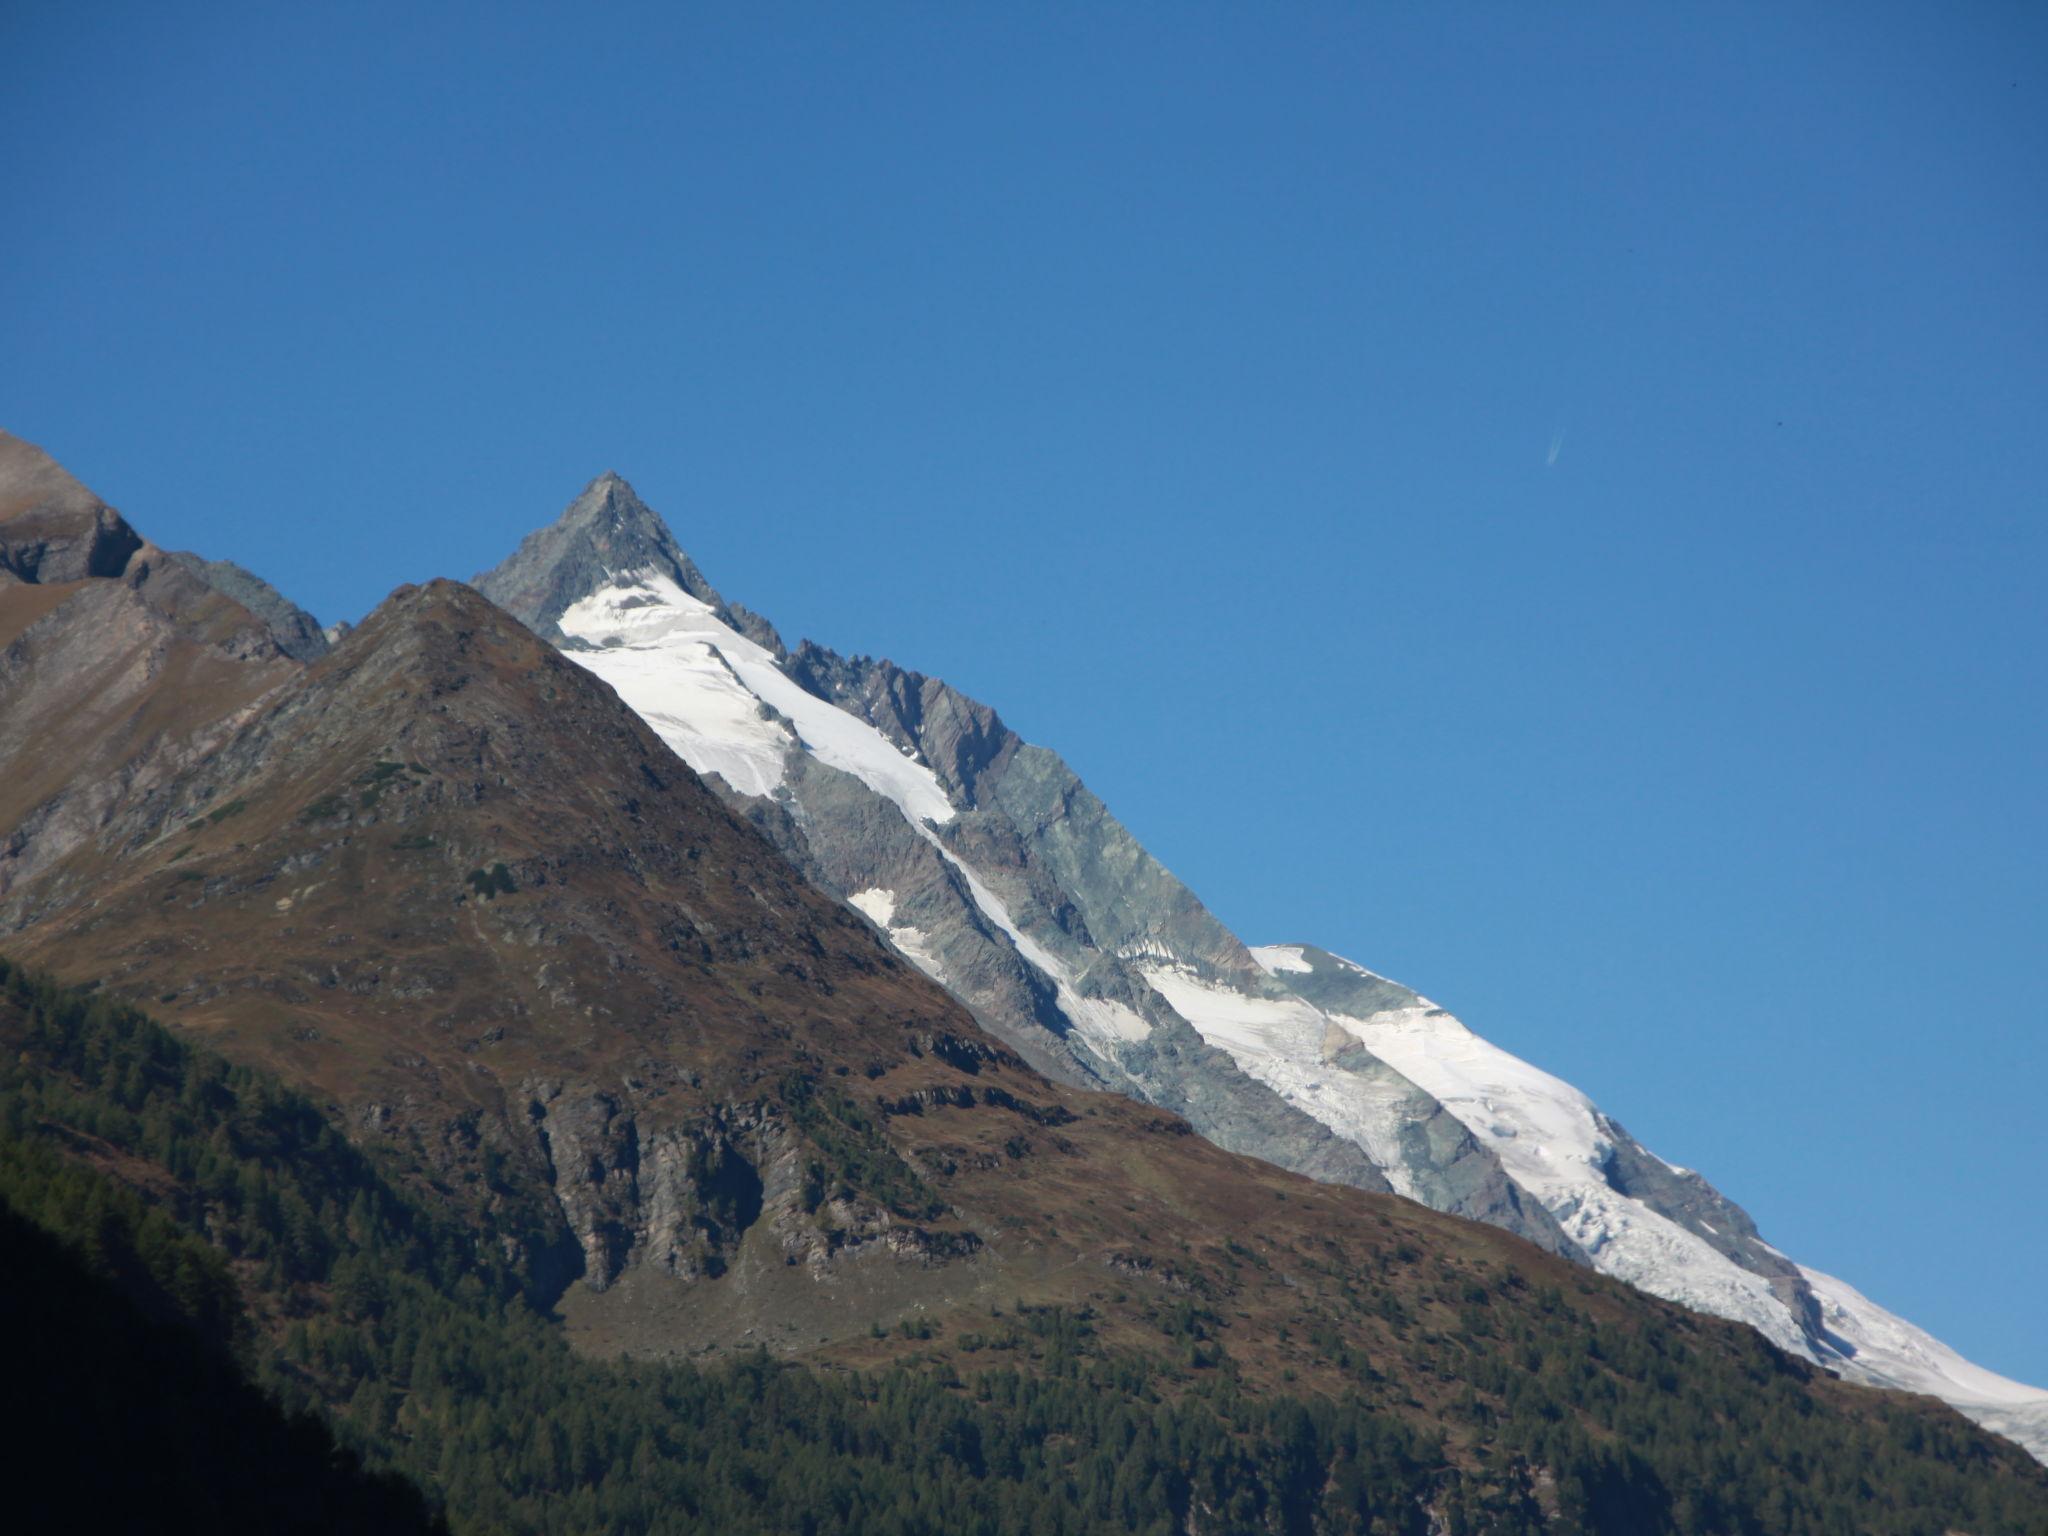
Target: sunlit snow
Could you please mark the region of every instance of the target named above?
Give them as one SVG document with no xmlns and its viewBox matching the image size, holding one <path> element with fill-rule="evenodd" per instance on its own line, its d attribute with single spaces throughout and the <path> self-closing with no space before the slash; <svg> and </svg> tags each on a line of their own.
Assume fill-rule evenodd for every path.
<svg viewBox="0 0 2048 1536">
<path fill-rule="evenodd" d="M 898 949 L 928 976 L 942 984 L 947 980 L 944 969 L 927 932 L 913 925 L 895 923 L 896 898 L 894 892 L 880 887 L 871 887 L 848 896 L 848 902 L 886 932 Z"/>
<path fill-rule="evenodd" d="M 1415 1005 L 1358 1019 L 1333 1013 L 1334 1021 L 1438 1100 L 1499 1157 L 1514 1182 L 1537 1198 L 1602 1271 L 1661 1296 L 1752 1325 L 1786 1350 L 1813 1357 L 1805 1337 L 1766 1279 L 1731 1261 L 1700 1236 L 1611 1187 L 1604 1171 L 1614 1149 L 1607 1122 L 1588 1098 L 1572 1086 L 1495 1046 L 1425 999 Z"/>
<path fill-rule="evenodd" d="M 872 725 L 806 691 L 781 671 L 772 653 L 723 624 L 712 609 L 657 572 L 618 575 L 612 584 L 568 608 L 558 621 L 564 633 L 600 648 L 564 653 L 606 680 L 699 772 L 719 772 L 737 791 L 767 795 L 783 781 L 783 755 L 792 740 L 786 727 L 760 717 L 759 702 L 792 721 L 803 745 L 820 761 L 851 774 L 899 806 L 911 822 L 952 820 L 954 809 L 930 769 L 908 758 Z"/>
<path fill-rule="evenodd" d="M 1407 1084 L 1343 1069 L 1325 1058 L 1341 1041 L 1333 1040 L 1331 1021 L 1303 999 L 1264 999 L 1205 981 L 1183 966 L 1152 965 L 1142 969 L 1146 980 L 1207 1042 L 1227 1052 L 1241 1070 L 1332 1131 L 1362 1148 L 1401 1195 L 1420 1198 L 1400 1140 L 1400 1130 L 1409 1118 Z"/>
</svg>

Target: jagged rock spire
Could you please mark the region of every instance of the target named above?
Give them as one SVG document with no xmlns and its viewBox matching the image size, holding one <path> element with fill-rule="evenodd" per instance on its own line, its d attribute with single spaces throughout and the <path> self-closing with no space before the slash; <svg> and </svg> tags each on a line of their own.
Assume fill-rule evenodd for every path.
<svg viewBox="0 0 2048 1536">
<path fill-rule="evenodd" d="M 564 609 L 626 572 L 651 570 L 666 576 L 697 599 L 720 609 L 724 601 L 675 540 L 665 522 L 646 505 L 623 477 L 609 470 L 592 480 L 555 522 L 528 535 L 502 564 L 475 577 L 473 584 L 489 598 L 540 633 L 552 631 Z"/>
<path fill-rule="evenodd" d="M 781 656 L 783 644 L 768 623 L 740 606 L 726 602 L 681 547 L 664 520 L 645 503 L 623 477 L 609 469 L 591 481 L 555 522 L 528 535 L 506 561 L 474 578 L 471 585 L 540 634 L 559 638 L 558 622 L 565 609 L 630 572 L 655 571 L 718 612 L 729 624 Z"/>
</svg>

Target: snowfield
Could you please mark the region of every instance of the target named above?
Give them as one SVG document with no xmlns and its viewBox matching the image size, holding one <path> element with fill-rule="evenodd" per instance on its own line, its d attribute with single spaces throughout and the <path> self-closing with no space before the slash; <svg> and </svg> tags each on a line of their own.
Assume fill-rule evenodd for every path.
<svg viewBox="0 0 2048 1536">
<path fill-rule="evenodd" d="M 1421 1198 L 1398 1139 L 1403 1125 L 1413 1118 L 1411 1087 L 1397 1078 L 1370 1076 L 1342 1068 L 1325 1059 L 1332 1031 L 1329 1019 L 1305 1000 L 1259 998 L 1204 981 L 1186 967 L 1153 965 L 1141 971 L 1147 981 L 1208 1043 L 1226 1051 L 1243 1071 L 1337 1134 L 1361 1147 L 1384 1173 L 1396 1192 L 1414 1200 Z"/>
<path fill-rule="evenodd" d="M 1427 999 L 1418 997 L 1414 1005 L 1356 1018 L 1333 1012 L 1328 1018 L 1437 1099 L 1497 1153 L 1513 1181 L 1540 1200 L 1603 1273 L 1698 1310 L 1748 1323 L 1782 1348 L 1866 1384 L 1934 1395 L 2048 1461 L 2048 1392 L 2012 1381 L 1978 1366 L 1830 1275 L 1799 1267 L 1821 1304 L 1824 1337 L 1812 1342 L 1765 1280 L 1731 1261 L 1694 1233 L 1609 1186 L 1603 1170 L 1612 1147 L 1610 1122 L 1581 1091 L 1488 1042 Z M 1276 976 L 1304 968 L 1301 948 L 1268 947 L 1252 952 Z M 1332 957 L 1363 976 L 1386 980 L 1354 962 Z"/>
<path fill-rule="evenodd" d="M 783 783 L 785 751 L 797 742 L 826 765 L 848 772 L 900 807 L 911 823 L 951 821 L 956 811 L 930 769 L 903 754 L 870 724 L 808 692 L 782 672 L 772 653 L 723 624 L 713 609 L 656 572 L 637 572 L 616 577 L 613 584 L 571 606 L 558 620 L 563 633 L 599 648 L 564 653 L 605 680 L 699 773 L 717 772 L 743 794 L 766 795 Z M 794 735 L 759 708 L 764 704 L 794 725 Z M 728 775 L 729 763 L 745 780 Z"/>
</svg>

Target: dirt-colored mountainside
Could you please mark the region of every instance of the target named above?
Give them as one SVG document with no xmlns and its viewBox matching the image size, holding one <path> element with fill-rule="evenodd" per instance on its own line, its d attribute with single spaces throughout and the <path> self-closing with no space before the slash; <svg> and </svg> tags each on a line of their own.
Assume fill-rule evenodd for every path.
<svg viewBox="0 0 2048 1536">
<path fill-rule="evenodd" d="M 0 900 L 95 835 L 108 816 L 153 796 L 170 777 L 202 758 L 253 702 L 280 685 L 297 670 L 258 618 L 172 560 L 35 446 L 0 432 L 0 763 Z"/>
</svg>

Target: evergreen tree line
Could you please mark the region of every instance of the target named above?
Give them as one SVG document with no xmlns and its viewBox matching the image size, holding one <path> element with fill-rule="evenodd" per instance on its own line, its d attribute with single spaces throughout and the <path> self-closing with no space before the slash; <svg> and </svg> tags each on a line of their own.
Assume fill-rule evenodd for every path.
<svg viewBox="0 0 2048 1536">
<path fill-rule="evenodd" d="M 1671 1533 L 2048 1536 L 2048 1476 L 1953 1420 L 1872 1400 L 1855 1414 L 1817 1404 L 1804 1368 L 1758 1340 L 1740 1356 L 1690 1340 L 1682 1323 L 1595 1328 L 1556 1291 L 1511 1295 L 1468 1283 L 1458 1297 L 1460 1329 L 1429 1340 L 1438 1374 L 1458 1385 L 1452 1413 L 1428 1432 L 1368 1400 L 1373 1366 L 1353 1361 L 1360 1391 L 1341 1398 L 1252 1395 L 1226 1371 L 1098 1348 L 1085 1313 L 1019 1310 L 988 1325 L 1009 1347 L 969 1357 L 1000 1361 L 963 1376 L 941 1362 L 863 1373 L 810 1371 L 755 1355 L 723 1367 L 589 1361 L 572 1354 L 505 1258 L 503 1241 L 427 1204 L 342 1136 L 305 1097 L 177 1039 L 134 1010 L 42 980 L 0 959 L 0 1200 L 10 1221 L 39 1236 L 34 1263 L 69 1265 L 148 1326 L 169 1329 L 270 1408 L 284 1441 L 328 1433 L 311 1461 L 370 1502 L 323 1496 L 307 1473 L 307 1527 L 403 1529 L 437 1511 L 454 1531 L 749 1533 L 1005 1536 L 1206 1531 L 1342 1536 L 1562 1532 Z M 10 1332 L 91 1328 L 14 1308 Z M 114 1362 L 89 1386 L 116 1400 L 136 1386 Z M 90 1479 L 72 1492 L 77 1520 L 93 1523 Z"/>
</svg>

